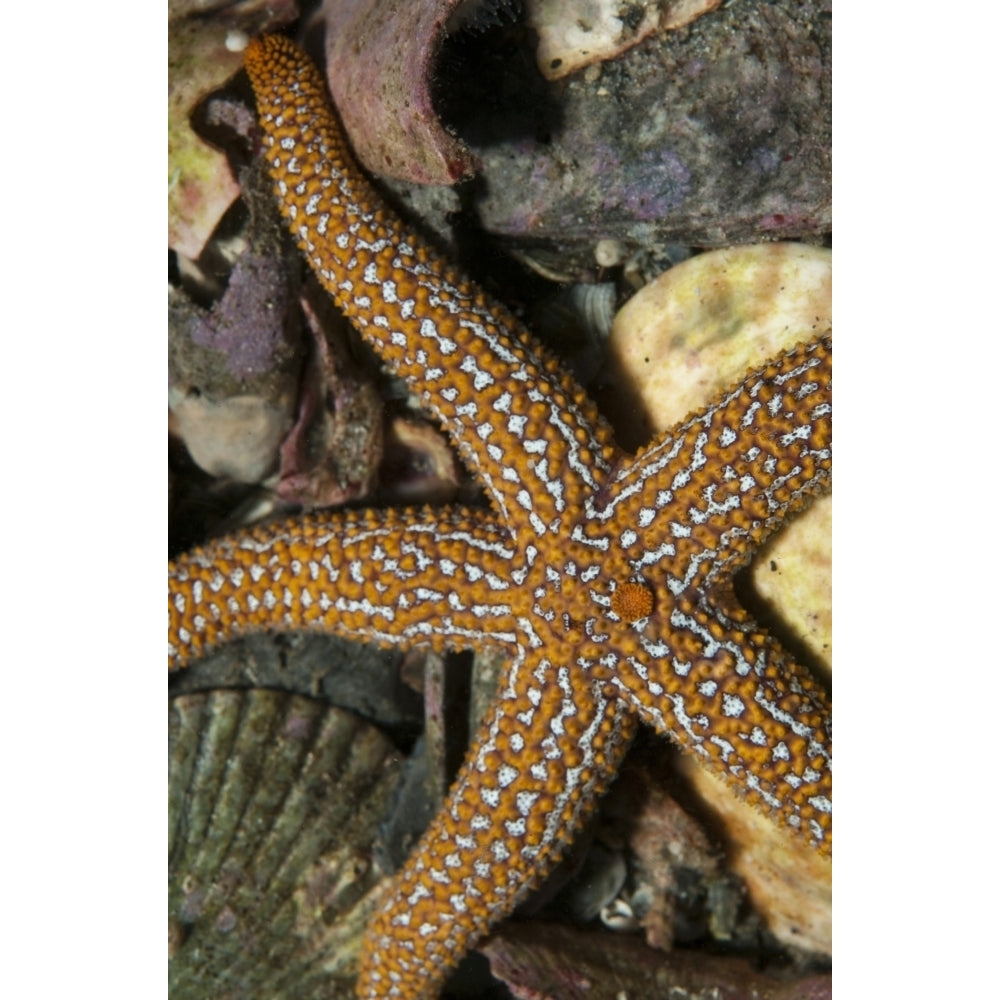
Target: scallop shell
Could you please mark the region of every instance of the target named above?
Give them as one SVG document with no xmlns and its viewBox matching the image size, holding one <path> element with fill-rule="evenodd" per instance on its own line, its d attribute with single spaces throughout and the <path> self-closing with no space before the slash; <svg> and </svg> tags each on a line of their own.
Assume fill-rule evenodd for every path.
<svg viewBox="0 0 1000 1000">
<path fill-rule="evenodd" d="M 170 993 L 172 1000 L 303 997 L 336 998 L 352 996 L 359 940 L 370 914 L 379 905 L 381 872 L 372 863 L 372 841 L 398 779 L 400 756 L 382 733 L 350 713 L 300 696 L 267 690 L 219 690 L 173 697 L 169 713 L 169 889 Z"/>
</svg>

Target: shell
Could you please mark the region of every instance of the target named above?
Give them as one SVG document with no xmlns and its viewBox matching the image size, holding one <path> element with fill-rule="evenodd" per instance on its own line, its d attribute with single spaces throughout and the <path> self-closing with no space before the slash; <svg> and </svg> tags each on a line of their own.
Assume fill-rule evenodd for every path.
<svg viewBox="0 0 1000 1000">
<path fill-rule="evenodd" d="M 224 690 L 173 697 L 169 712 L 169 886 L 170 994 L 173 999 L 298 997 L 335 998 L 352 996 L 358 944 L 369 915 L 379 905 L 381 872 L 372 864 L 372 840 L 398 778 L 400 758 L 384 735 L 352 714 L 297 695 L 253 688 L 245 691 Z"/>
<path fill-rule="evenodd" d="M 226 153 L 205 139 L 194 124 L 195 112 L 207 99 L 243 66 L 238 38 L 280 29 L 298 16 L 294 0 L 271 0 L 266 4 L 224 4 L 207 6 L 200 0 L 173 0 L 168 7 L 168 245 L 189 260 L 200 257 L 223 215 L 239 193 Z"/>
<path fill-rule="evenodd" d="M 655 32 L 679 28 L 718 6 L 722 0 L 669 0 L 665 3 L 642 0 L 629 4 L 627 10 L 616 0 L 537 0 L 527 10 L 528 22 L 538 35 L 537 64 L 541 73 L 549 80 L 561 79 L 581 68 L 613 58 Z"/>
<path fill-rule="evenodd" d="M 620 1000 L 624 998 L 670 998 L 676 1000 L 722 996 L 728 1000 L 805 1000 L 831 1000 L 832 986 L 830 975 L 789 976 L 780 970 L 761 969 L 759 964 L 742 956 L 720 954 L 698 949 L 677 949 L 668 954 L 649 947 L 635 936 L 567 927 L 554 923 L 509 921 L 498 927 L 481 949 L 489 957 L 492 973 L 506 983 L 514 996 L 556 998 L 560 1000 Z"/>
</svg>

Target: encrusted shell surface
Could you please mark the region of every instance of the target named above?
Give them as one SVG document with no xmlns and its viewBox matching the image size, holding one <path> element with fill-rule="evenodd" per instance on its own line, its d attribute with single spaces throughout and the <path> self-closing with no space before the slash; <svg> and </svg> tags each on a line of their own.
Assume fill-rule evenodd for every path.
<svg viewBox="0 0 1000 1000">
<path fill-rule="evenodd" d="M 372 840 L 398 778 L 399 756 L 385 736 L 353 714 L 304 697 L 253 688 L 181 695 L 171 699 L 169 714 L 169 886 L 170 994 L 173 1000 L 300 997 L 336 998 L 352 996 L 360 934 L 379 899 L 380 873 L 372 863 Z"/>
</svg>

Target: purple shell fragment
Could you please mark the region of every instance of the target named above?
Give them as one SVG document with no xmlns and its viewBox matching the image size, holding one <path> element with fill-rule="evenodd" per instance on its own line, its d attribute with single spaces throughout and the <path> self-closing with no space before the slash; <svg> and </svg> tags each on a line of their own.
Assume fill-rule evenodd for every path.
<svg viewBox="0 0 1000 1000">
<path fill-rule="evenodd" d="M 475 164 L 467 148 L 444 130 L 431 103 L 431 74 L 448 16 L 460 0 L 416 0 L 403 4 L 390 0 L 328 0 L 325 6 L 327 73 L 332 95 L 360 163 L 373 172 L 419 183 L 450 184 L 473 173 Z"/>
</svg>

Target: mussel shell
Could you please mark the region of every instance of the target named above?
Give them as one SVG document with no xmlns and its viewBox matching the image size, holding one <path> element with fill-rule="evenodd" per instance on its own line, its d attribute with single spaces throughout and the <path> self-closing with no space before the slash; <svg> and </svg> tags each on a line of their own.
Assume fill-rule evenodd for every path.
<svg viewBox="0 0 1000 1000">
<path fill-rule="evenodd" d="M 171 698 L 169 716 L 169 867 L 170 995 L 173 1000 L 300 997 L 335 998 L 352 996 L 360 934 L 379 901 L 380 872 L 372 862 L 372 842 L 398 778 L 400 756 L 383 734 L 351 713 L 300 696 L 252 688 L 181 695 Z"/>
</svg>

